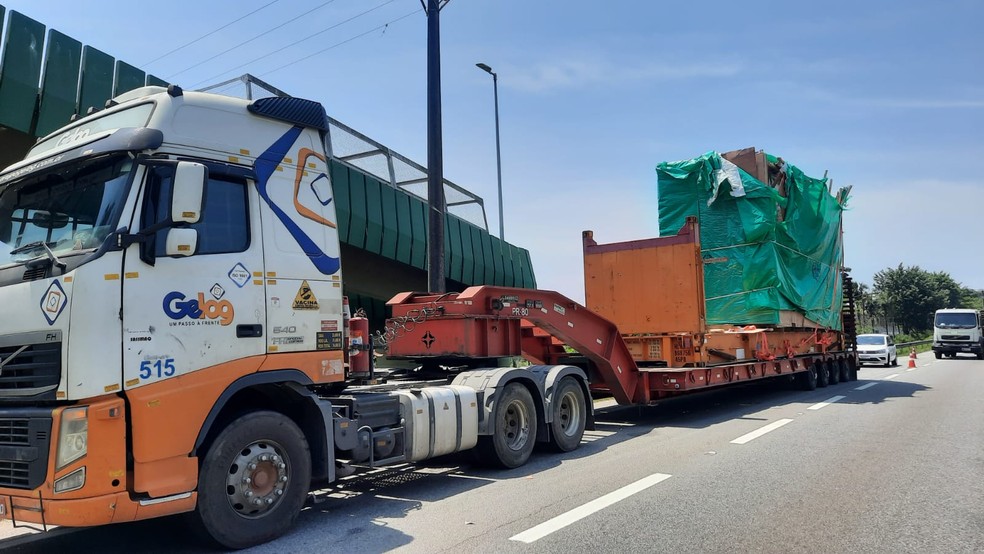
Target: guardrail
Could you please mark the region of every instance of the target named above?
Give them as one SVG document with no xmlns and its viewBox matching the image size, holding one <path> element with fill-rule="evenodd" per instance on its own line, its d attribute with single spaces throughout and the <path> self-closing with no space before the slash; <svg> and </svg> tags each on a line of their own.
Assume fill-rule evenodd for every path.
<svg viewBox="0 0 984 554">
<path fill-rule="evenodd" d="M 925 339 L 923 340 L 906 342 L 904 343 L 896 343 L 897 348 L 901 348 L 915 346 L 930 344 L 933 342 L 932 339 Z"/>
</svg>

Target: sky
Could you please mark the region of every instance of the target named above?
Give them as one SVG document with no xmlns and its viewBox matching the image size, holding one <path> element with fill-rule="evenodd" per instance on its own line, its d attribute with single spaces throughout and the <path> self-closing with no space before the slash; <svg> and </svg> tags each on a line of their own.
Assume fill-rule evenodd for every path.
<svg viewBox="0 0 984 554">
<path fill-rule="evenodd" d="M 539 288 L 556 290 L 576 300 L 584 300 L 580 232 L 590 229 L 600 244 L 659 236 L 656 164 L 752 146 L 780 156 L 812 176 L 830 175 L 835 187 L 854 187 L 844 222 L 846 263 L 855 279 L 871 285 L 874 273 L 903 264 L 949 275 L 966 287 L 984 290 L 984 38 L 984 2 L 977 0 L 831 2 L 720 2 L 452 0 L 440 11 L 444 177 L 484 198 L 490 230 L 499 234 L 492 79 L 474 65 L 488 63 L 498 76 L 505 239 L 530 251 Z M 4 6 L 189 90 L 250 72 L 292 95 L 321 101 L 331 116 L 423 165 L 426 161 L 426 81 L 427 23 L 419 0 L 173 0 L 162 4 L 107 0 L 0 0 Z"/>
</svg>

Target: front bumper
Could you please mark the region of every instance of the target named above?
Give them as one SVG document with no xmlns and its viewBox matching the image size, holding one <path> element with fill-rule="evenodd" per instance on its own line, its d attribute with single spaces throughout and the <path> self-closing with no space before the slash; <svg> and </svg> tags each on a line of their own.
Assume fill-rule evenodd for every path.
<svg viewBox="0 0 984 554">
<path fill-rule="evenodd" d="M 864 363 L 873 364 L 888 365 L 890 361 L 889 358 L 891 354 L 885 353 L 872 353 L 858 352 L 858 359 L 859 363 L 864 364 Z"/>
<path fill-rule="evenodd" d="M 95 497 L 72 499 L 50 499 L 2 494 L 0 498 L 0 520 L 9 520 L 15 523 L 27 523 L 58 526 L 81 527 L 139 520 L 190 511 L 194 509 L 197 501 L 197 493 L 188 493 L 169 498 L 146 501 L 133 501 L 125 491 Z"/>
<path fill-rule="evenodd" d="M 953 353 L 973 353 L 977 354 L 983 352 L 980 343 L 965 343 L 943 342 L 934 342 L 932 347 L 933 351 L 946 354 Z"/>
</svg>

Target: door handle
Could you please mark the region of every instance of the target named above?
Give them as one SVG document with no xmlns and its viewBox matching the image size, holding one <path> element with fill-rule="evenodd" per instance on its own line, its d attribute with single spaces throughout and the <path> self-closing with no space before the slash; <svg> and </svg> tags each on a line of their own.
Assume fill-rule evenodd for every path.
<svg viewBox="0 0 984 554">
<path fill-rule="evenodd" d="M 245 324 L 241 325 L 237 325 L 236 332 L 237 338 L 257 338 L 263 336 L 262 325 L 260 324 Z"/>
</svg>

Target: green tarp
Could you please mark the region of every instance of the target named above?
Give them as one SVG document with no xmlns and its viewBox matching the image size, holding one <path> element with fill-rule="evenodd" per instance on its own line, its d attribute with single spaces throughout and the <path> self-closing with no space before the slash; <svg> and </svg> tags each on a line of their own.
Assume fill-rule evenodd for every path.
<svg viewBox="0 0 984 554">
<path fill-rule="evenodd" d="M 785 195 L 724 159 L 714 151 L 694 159 L 657 165 L 660 236 L 676 235 L 689 215 L 698 218 L 704 268 L 707 323 L 713 325 L 780 324 L 780 311 L 791 310 L 826 328 L 839 329 L 843 292 L 839 269 L 844 265 L 841 220 L 849 192 L 843 188 L 834 196 L 828 189 L 827 180 L 808 177 L 795 166 L 785 164 Z M 782 163 L 780 159 L 766 154 L 769 164 Z"/>
</svg>

